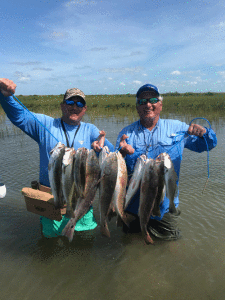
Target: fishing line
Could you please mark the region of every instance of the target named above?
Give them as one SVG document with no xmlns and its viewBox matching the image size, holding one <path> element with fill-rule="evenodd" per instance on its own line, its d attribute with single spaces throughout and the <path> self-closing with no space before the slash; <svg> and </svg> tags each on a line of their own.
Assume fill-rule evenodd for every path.
<svg viewBox="0 0 225 300">
<path fill-rule="evenodd" d="M 48 131 L 48 132 L 58 143 L 59 141 L 44 125 L 44 124 L 41 123 L 31 111 L 29 111 L 29 109 L 16 97 L 13 93 L 12 95 L 20 104 L 23 108 L 27 110 L 38 123 L 43 126 L 46 131 Z"/>
<path fill-rule="evenodd" d="M 115 152 L 118 153 L 122 148 L 122 146 L 118 148 Z"/>
<path fill-rule="evenodd" d="M 117 150 L 116 153 L 122 148 L 120 147 L 121 148 Z M 111 154 L 107 151 L 106 152 L 107 154 Z M 102 151 L 102 149 L 104 148 L 100 147 L 101 151 Z"/>
</svg>

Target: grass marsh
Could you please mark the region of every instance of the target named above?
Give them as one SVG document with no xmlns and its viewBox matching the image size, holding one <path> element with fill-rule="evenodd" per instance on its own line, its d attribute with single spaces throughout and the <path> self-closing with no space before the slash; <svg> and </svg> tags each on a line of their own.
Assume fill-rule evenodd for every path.
<svg viewBox="0 0 225 300">
<path fill-rule="evenodd" d="M 180 116 L 185 115 L 204 117 L 209 117 L 214 120 L 219 117 L 224 117 L 225 113 L 225 93 L 185 93 L 181 94 L 176 92 L 177 93 L 172 93 L 162 94 L 163 98 L 163 109 L 161 114 L 163 118 L 170 116 L 176 115 Z M 116 116 L 116 117 L 121 118 L 127 117 L 131 121 L 138 118 L 136 110 L 136 100 L 135 95 L 129 94 L 125 94 L 121 95 L 86 95 L 87 109 L 87 115 L 90 120 L 96 118 Z M 17 97 L 31 112 L 42 113 L 54 117 L 61 117 L 60 103 L 63 101 L 63 94 L 60 95 L 32 95 L 28 96 L 18 95 Z M 0 116 L 4 113 L 0 105 Z"/>
</svg>

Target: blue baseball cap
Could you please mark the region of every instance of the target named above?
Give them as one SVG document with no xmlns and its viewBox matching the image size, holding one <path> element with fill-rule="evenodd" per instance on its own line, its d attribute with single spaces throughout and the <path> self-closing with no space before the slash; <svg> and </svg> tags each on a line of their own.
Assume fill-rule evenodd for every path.
<svg viewBox="0 0 225 300">
<path fill-rule="evenodd" d="M 136 98 L 140 98 L 139 97 L 142 92 L 146 92 L 148 91 L 153 92 L 157 94 L 159 97 L 159 92 L 157 87 L 151 84 L 146 84 L 141 87 L 139 89 L 136 94 Z"/>
</svg>

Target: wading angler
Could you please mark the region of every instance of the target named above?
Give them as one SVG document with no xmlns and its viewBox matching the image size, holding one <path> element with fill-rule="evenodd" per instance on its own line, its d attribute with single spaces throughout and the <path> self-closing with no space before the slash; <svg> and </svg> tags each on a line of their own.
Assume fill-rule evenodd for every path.
<svg viewBox="0 0 225 300">
<path fill-rule="evenodd" d="M 106 138 L 103 145 L 101 145 L 99 136 L 101 136 L 98 128 L 92 124 L 82 122 L 82 119 L 86 112 L 88 106 L 83 92 L 77 88 L 68 89 L 65 94 L 61 104 L 62 117 L 56 119 L 43 114 L 31 113 L 20 105 L 11 95 L 15 93 L 16 85 L 13 81 L 6 79 L 0 79 L 0 102 L 5 112 L 12 123 L 36 141 L 39 147 L 40 159 L 40 164 L 39 183 L 41 186 L 50 187 L 48 168 L 51 150 L 54 148 L 59 141 L 68 147 L 76 149 L 83 147 L 90 150 L 92 148 L 98 153 L 104 145 L 109 147 L 110 151 L 114 151 L 114 147 Z M 61 235 L 62 231 L 68 222 L 69 218 L 63 215 L 61 221 L 52 220 L 45 217 L 41 217 L 41 223 L 43 235 L 46 237 L 55 237 Z M 76 224 L 75 230 L 87 230 L 94 229 L 97 225 L 93 215 L 93 208 L 90 206 L 88 211 Z"/>
<path fill-rule="evenodd" d="M 151 84 L 146 84 L 139 88 L 136 95 L 136 108 L 139 116 L 139 120 L 124 128 L 119 134 L 117 140 L 116 148 L 120 148 L 121 153 L 125 158 L 129 176 L 131 179 L 126 198 L 125 207 L 126 212 L 137 218 L 128 225 L 124 224 L 122 229 L 126 232 L 139 232 L 141 229 L 145 236 L 146 242 L 152 243 L 149 233 L 156 237 L 168 240 L 176 239 L 180 237 L 180 230 L 178 229 L 177 218 L 180 214 L 179 205 L 179 190 L 178 192 L 180 167 L 184 148 L 200 153 L 207 150 L 207 144 L 210 151 L 217 143 L 216 135 L 212 129 L 206 128 L 196 124 L 187 125 L 186 123 L 176 120 L 162 119 L 159 117 L 163 107 L 163 99 L 160 95 L 157 87 Z M 152 187 L 147 183 L 150 179 L 152 182 Z M 161 163 L 164 169 L 159 172 Z M 158 208 L 154 207 L 154 203 L 158 204 Z M 186 178 L 187 183 L 188 185 L 188 178 Z"/>
</svg>

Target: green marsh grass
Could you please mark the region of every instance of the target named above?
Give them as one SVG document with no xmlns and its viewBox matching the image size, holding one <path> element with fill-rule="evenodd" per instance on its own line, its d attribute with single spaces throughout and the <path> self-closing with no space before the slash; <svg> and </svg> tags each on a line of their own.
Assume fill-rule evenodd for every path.
<svg viewBox="0 0 225 300">
<path fill-rule="evenodd" d="M 224 117 L 225 113 L 225 93 L 185 93 L 181 94 L 176 92 L 177 93 L 171 93 L 163 94 L 163 104 L 162 117 L 165 117 L 169 115 L 175 115 L 179 116 L 183 115 L 187 115 L 203 117 L 209 116 L 214 119 L 218 117 Z M 87 109 L 87 114 L 90 120 L 97 118 L 110 117 L 115 116 L 119 118 L 127 117 L 130 121 L 138 117 L 136 110 L 136 100 L 135 95 L 129 94 L 122 95 L 86 95 Z M 36 95 L 28 96 L 18 95 L 17 97 L 31 112 L 42 113 L 54 117 L 61 117 L 60 103 L 63 101 L 63 95 Z M 4 113 L 0 105 L 0 115 L 4 114 Z"/>
</svg>

